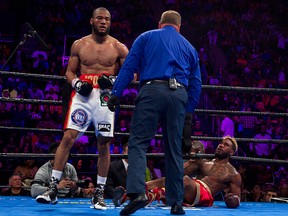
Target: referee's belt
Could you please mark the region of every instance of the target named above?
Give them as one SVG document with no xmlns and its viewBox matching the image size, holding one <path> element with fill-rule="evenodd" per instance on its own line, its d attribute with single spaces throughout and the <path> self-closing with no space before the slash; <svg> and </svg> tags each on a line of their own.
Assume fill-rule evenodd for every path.
<svg viewBox="0 0 288 216">
<path fill-rule="evenodd" d="M 142 86 L 151 84 L 155 83 L 166 84 L 168 87 L 169 85 L 169 80 L 158 80 L 157 79 L 153 80 L 145 81 L 142 85 Z M 176 86 L 180 88 L 184 88 L 185 90 L 185 86 L 180 83 L 176 81 Z"/>
</svg>

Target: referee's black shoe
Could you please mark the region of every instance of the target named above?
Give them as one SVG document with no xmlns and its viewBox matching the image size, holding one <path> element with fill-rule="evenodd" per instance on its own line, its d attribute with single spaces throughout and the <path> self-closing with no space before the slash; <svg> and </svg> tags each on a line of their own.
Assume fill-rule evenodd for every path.
<svg viewBox="0 0 288 216">
<path fill-rule="evenodd" d="M 130 197 L 130 201 L 120 213 L 121 216 L 126 216 L 132 214 L 138 210 L 145 207 L 149 202 L 147 195 L 144 193 L 141 193 L 137 194 L 130 194 L 126 196 Z"/>
<path fill-rule="evenodd" d="M 185 212 L 182 207 L 183 206 L 176 205 L 178 204 L 173 204 L 171 208 L 171 209 L 170 213 L 174 215 L 184 215 L 185 213 Z"/>
</svg>

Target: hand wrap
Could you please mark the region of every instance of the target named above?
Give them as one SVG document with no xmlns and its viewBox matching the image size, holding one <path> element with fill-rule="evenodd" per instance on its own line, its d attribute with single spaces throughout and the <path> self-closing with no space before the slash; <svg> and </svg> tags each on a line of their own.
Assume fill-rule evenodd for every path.
<svg viewBox="0 0 288 216">
<path fill-rule="evenodd" d="M 110 89 L 112 88 L 115 81 L 115 76 L 112 75 L 108 76 L 104 74 L 100 76 L 97 81 L 99 86 L 102 90 L 106 89 Z"/>
<path fill-rule="evenodd" d="M 93 84 L 91 80 L 87 79 L 81 80 L 77 78 L 76 78 L 77 80 L 74 79 L 72 82 L 72 86 L 75 90 L 78 93 L 83 96 L 87 97 L 91 92 L 93 88 L 92 84 Z M 74 83 L 74 87 L 73 85 Z"/>
</svg>

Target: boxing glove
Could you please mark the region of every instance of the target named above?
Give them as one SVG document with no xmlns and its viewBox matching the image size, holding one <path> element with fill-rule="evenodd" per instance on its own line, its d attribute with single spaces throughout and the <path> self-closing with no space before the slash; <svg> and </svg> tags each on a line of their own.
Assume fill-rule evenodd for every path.
<svg viewBox="0 0 288 216">
<path fill-rule="evenodd" d="M 120 104 L 120 99 L 115 95 L 111 95 L 111 96 L 108 101 L 107 104 L 108 107 L 110 111 L 114 112 L 119 104 Z"/>
<path fill-rule="evenodd" d="M 92 84 L 93 84 L 91 80 L 87 79 L 81 80 L 77 78 L 75 78 L 72 82 L 72 86 L 75 90 L 78 93 L 83 96 L 87 97 L 91 92 L 93 88 Z"/>
<path fill-rule="evenodd" d="M 240 199 L 237 195 L 230 193 L 229 193 L 224 196 L 224 200 L 226 204 L 227 207 L 230 208 L 237 208 L 240 204 Z"/>
<path fill-rule="evenodd" d="M 192 114 L 190 113 L 186 113 L 185 116 L 183 132 L 182 141 L 182 150 L 183 154 L 185 154 L 190 153 L 192 144 L 191 141 L 191 128 Z"/>
<path fill-rule="evenodd" d="M 106 89 L 110 89 L 112 88 L 115 81 L 115 76 L 109 75 L 111 76 L 108 76 L 104 74 L 102 75 L 98 78 L 98 82 L 97 80 L 99 86 L 102 90 Z"/>
</svg>

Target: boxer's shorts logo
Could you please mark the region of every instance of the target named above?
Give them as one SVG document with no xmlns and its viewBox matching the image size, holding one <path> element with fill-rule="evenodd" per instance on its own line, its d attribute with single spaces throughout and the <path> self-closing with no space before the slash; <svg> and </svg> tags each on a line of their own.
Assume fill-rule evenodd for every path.
<svg viewBox="0 0 288 216">
<path fill-rule="evenodd" d="M 107 103 L 111 95 L 109 92 L 105 92 L 105 90 L 100 96 L 101 106 L 107 106 Z"/>
<path fill-rule="evenodd" d="M 86 112 L 84 110 L 80 109 L 76 109 L 72 114 L 71 118 L 73 122 L 75 125 L 84 126 L 86 124 L 87 120 L 87 116 L 88 116 Z"/>
<path fill-rule="evenodd" d="M 111 124 L 98 124 L 98 131 L 107 132 L 109 132 L 111 129 Z"/>
</svg>

